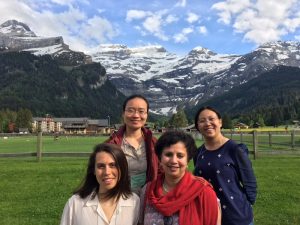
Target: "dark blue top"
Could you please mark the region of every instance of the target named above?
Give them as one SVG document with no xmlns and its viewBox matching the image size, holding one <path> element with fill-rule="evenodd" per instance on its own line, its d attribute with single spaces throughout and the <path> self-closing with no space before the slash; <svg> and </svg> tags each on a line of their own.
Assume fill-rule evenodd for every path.
<svg viewBox="0 0 300 225">
<path fill-rule="evenodd" d="M 232 140 L 229 140 L 217 150 L 211 151 L 206 150 L 205 146 L 203 145 L 199 148 L 197 158 L 195 164 L 195 168 L 194 175 L 203 177 L 211 183 L 221 203 L 222 213 L 222 225 L 249 225 L 253 220 L 252 204 L 254 204 L 256 197 L 256 179 L 253 171 L 251 162 L 248 157 L 247 152 Z"/>
</svg>

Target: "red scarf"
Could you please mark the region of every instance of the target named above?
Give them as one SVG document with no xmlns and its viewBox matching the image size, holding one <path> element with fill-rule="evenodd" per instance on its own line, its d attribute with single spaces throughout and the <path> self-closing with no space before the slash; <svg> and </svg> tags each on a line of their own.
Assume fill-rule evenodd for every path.
<svg viewBox="0 0 300 225">
<path fill-rule="evenodd" d="M 148 184 L 146 193 L 147 195 L 146 201 L 147 201 L 156 208 L 159 212 L 165 216 L 170 216 L 179 211 L 179 225 L 216 225 L 217 221 L 218 211 L 217 198 L 215 193 L 211 185 L 207 181 L 202 178 L 193 176 L 190 172 L 186 171 L 184 176 L 173 190 L 169 192 L 165 195 L 163 195 L 162 184 L 164 179 L 164 175 L 159 175 L 156 181 L 154 181 Z"/>
</svg>

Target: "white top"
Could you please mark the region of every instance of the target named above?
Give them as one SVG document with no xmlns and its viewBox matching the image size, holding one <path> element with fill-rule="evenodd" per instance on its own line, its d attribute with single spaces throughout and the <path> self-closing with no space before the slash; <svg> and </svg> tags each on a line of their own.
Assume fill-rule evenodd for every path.
<svg viewBox="0 0 300 225">
<path fill-rule="evenodd" d="M 97 195 L 94 199 L 90 199 L 93 193 L 83 199 L 78 195 L 74 195 L 69 199 L 64 208 L 61 220 L 60 225 L 125 225 L 136 225 L 138 222 L 139 211 L 140 205 L 140 200 L 138 196 L 134 194 L 125 200 L 121 197 L 119 200 L 110 222 L 109 223 L 99 202 Z"/>
</svg>

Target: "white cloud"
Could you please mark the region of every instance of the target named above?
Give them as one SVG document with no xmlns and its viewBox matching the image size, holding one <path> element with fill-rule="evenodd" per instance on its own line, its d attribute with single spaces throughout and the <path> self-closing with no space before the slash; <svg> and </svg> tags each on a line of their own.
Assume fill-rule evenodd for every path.
<svg viewBox="0 0 300 225">
<path fill-rule="evenodd" d="M 286 19 L 283 23 L 286 28 L 288 32 L 295 32 L 298 27 L 299 29 L 300 25 L 300 15 L 298 18 Z"/>
<path fill-rule="evenodd" d="M 131 22 L 133 20 L 137 20 L 142 19 L 149 15 L 149 12 L 141 10 L 129 10 L 127 11 L 126 20 L 127 22 Z"/>
<path fill-rule="evenodd" d="M 74 1 L 74 0 L 51 0 L 51 2 L 61 5 L 70 5 L 75 2 Z"/>
<path fill-rule="evenodd" d="M 107 10 L 104 9 L 97 9 L 98 13 L 101 14 Z"/>
<path fill-rule="evenodd" d="M 175 43 L 183 43 L 188 41 L 188 38 L 186 37 L 187 36 L 181 33 L 177 33 L 179 34 L 175 34 L 173 37 Z"/>
<path fill-rule="evenodd" d="M 205 34 L 203 35 L 207 34 L 207 28 L 204 26 L 200 26 L 198 29 L 200 34 Z"/>
<path fill-rule="evenodd" d="M 184 28 L 182 31 L 182 33 L 187 34 L 192 33 L 194 30 L 192 28 L 188 27 L 189 28 Z"/>
<path fill-rule="evenodd" d="M 249 0 L 229 0 L 221 2 L 220 2 L 213 5 L 212 8 L 213 9 L 219 11 L 218 16 L 219 14 L 219 22 L 224 22 L 222 23 L 228 24 L 231 22 L 231 18 L 232 14 L 236 14 L 240 12 L 245 9 L 247 9 L 250 5 L 250 4 Z"/>
<path fill-rule="evenodd" d="M 300 41 L 300 35 L 296 35 L 295 38 L 296 40 Z"/>
<path fill-rule="evenodd" d="M 283 1 L 279 0 L 258 0 L 254 2 L 250 2 L 249 0 L 229 0 L 217 3 L 212 6 L 212 9 L 218 11 L 219 21 L 228 25 L 232 25 L 234 32 L 243 34 L 244 41 L 252 42 L 256 44 L 261 44 L 265 42 L 280 40 L 281 37 L 300 28 L 300 3 L 296 0 L 287 0 Z"/>
<path fill-rule="evenodd" d="M 62 12 L 52 12 L 49 7 L 43 8 L 38 5 L 40 2 L 42 5 L 46 2 L 40 1 L 32 8 L 31 5 L 19 0 L 12 0 L 1 3 L 0 8 L 0 12 L 2 21 L 0 21 L 2 23 L 9 19 L 15 19 L 28 25 L 38 36 L 51 37 L 62 36 L 65 43 L 69 45 L 71 49 L 81 51 L 87 51 L 91 48 L 96 46 L 103 42 L 108 42 L 110 39 L 118 34 L 118 30 L 107 20 L 103 18 L 95 16 L 90 18 L 81 10 L 70 5 L 66 6 Z M 72 0 L 68 1 L 61 1 L 61 4 L 71 4 Z M 44 9 L 42 10 L 36 10 L 36 8 Z"/>
<path fill-rule="evenodd" d="M 112 25 L 109 21 L 105 19 L 100 17 L 94 16 L 93 18 L 89 19 L 88 19 L 87 23 L 83 24 L 82 27 L 82 32 L 80 32 L 80 36 L 86 43 L 93 42 L 96 44 L 103 43 L 108 41 L 118 34 L 118 32 L 114 29 Z"/>
<path fill-rule="evenodd" d="M 176 22 L 180 19 L 174 15 L 168 15 L 166 19 L 165 20 L 166 23 L 169 24 L 175 22 Z"/>
<path fill-rule="evenodd" d="M 184 43 L 188 41 L 188 34 L 192 33 L 194 30 L 191 28 L 190 27 L 182 29 L 181 33 L 178 33 L 173 36 L 174 42 L 177 43 Z"/>
<path fill-rule="evenodd" d="M 197 21 L 198 21 L 199 17 L 197 14 L 189 12 L 186 19 L 188 22 L 189 23 L 193 23 Z"/>
<path fill-rule="evenodd" d="M 147 31 L 155 33 L 156 32 L 160 32 L 161 26 L 161 18 L 157 16 L 153 16 L 146 18 L 147 19 L 143 22 L 143 26 Z"/>
<path fill-rule="evenodd" d="M 176 3 L 175 7 L 186 7 L 186 0 L 180 0 Z"/>
<path fill-rule="evenodd" d="M 161 17 L 157 15 L 152 15 L 154 16 L 147 17 L 145 21 L 143 22 L 143 26 L 146 30 L 162 40 L 167 41 L 168 39 L 168 38 L 163 32 L 161 26 L 162 26 L 162 22 Z"/>
<path fill-rule="evenodd" d="M 160 40 L 167 41 L 169 40 L 169 38 L 165 33 L 163 29 L 166 25 L 170 24 L 177 21 L 178 19 L 175 15 L 169 14 L 168 16 L 168 10 L 164 9 L 166 10 L 160 10 L 155 12 L 147 11 L 135 10 L 131 10 L 127 11 L 126 21 L 129 22 L 134 22 L 141 23 L 141 26 L 135 25 L 134 24 L 134 28 L 140 32 L 142 36 L 151 35 L 152 35 L 160 39 Z M 139 21 L 132 21 L 134 20 L 141 20 Z"/>
</svg>

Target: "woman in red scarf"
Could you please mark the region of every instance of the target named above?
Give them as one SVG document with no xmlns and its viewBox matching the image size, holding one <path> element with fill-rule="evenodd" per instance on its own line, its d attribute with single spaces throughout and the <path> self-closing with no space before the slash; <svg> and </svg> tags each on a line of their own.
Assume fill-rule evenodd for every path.
<svg viewBox="0 0 300 225">
<path fill-rule="evenodd" d="M 143 189 L 141 197 L 142 208 L 140 218 L 140 224 L 149 225 L 173 225 L 177 224 L 182 225 L 215 225 L 220 224 L 220 214 L 217 197 L 212 187 L 207 181 L 202 178 L 193 176 L 187 169 L 188 163 L 195 153 L 197 148 L 193 138 L 189 135 L 180 131 L 171 131 L 163 134 L 158 140 L 155 147 L 155 152 L 159 159 L 161 168 L 163 173 L 158 176 L 157 180 L 147 183 Z"/>
</svg>

